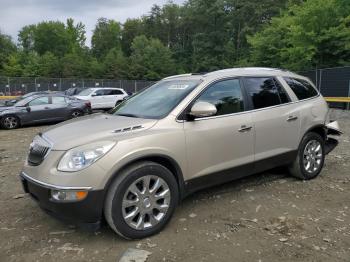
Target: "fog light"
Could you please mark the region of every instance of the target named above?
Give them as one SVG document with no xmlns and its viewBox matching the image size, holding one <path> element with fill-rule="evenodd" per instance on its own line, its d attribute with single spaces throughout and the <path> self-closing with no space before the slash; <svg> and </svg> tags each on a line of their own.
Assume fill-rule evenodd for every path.
<svg viewBox="0 0 350 262">
<path fill-rule="evenodd" d="M 69 201 L 78 201 L 82 200 L 87 197 L 88 192 L 86 191 L 81 191 L 63 190 L 51 190 L 51 196 L 53 200 L 62 202 Z"/>
</svg>

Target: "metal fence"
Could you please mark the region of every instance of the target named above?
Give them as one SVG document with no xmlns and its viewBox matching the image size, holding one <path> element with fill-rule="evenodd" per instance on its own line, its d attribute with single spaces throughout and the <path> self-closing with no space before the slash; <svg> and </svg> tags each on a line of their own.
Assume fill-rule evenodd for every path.
<svg viewBox="0 0 350 262">
<path fill-rule="evenodd" d="M 137 80 L 122 80 L 100 79 L 84 79 L 62 78 L 43 78 L 21 77 L 0 77 L 0 95 L 22 95 L 26 93 L 37 91 L 64 91 L 70 88 L 75 87 L 89 88 L 90 87 L 113 87 L 122 88 L 126 91 L 132 93 L 137 92 L 149 86 L 154 83 L 153 81 Z"/>
<path fill-rule="evenodd" d="M 135 93 L 149 86 L 154 83 L 153 81 L 135 80 L 122 80 L 100 79 L 87 79 L 65 78 L 40 78 L 18 77 L 0 77 L 0 95 L 19 95 L 35 91 L 44 91 L 48 90 L 55 91 L 63 91 L 73 87 L 80 87 L 84 88 L 93 87 L 113 87 L 122 88 L 128 92 Z M 299 73 L 310 78 L 325 97 L 350 97 L 350 66 L 343 67 L 329 68 L 305 71 Z"/>
<path fill-rule="evenodd" d="M 350 97 L 350 66 L 344 66 L 346 67 L 341 67 L 318 69 L 301 72 L 298 73 L 305 76 L 311 79 L 315 84 L 317 88 L 324 97 Z M 346 109 L 345 108 L 349 109 L 349 103 L 330 103 L 330 106 L 340 108 Z"/>
</svg>

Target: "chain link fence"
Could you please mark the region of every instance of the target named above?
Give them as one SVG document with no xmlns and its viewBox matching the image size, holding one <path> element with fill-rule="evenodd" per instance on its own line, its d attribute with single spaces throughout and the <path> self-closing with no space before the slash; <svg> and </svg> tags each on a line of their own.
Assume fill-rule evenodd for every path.
<svg viewBox="0 0 350 262">
<path fill-rule="evenodd" d="M 350 66 L 344 66 L 346 67 L 341 67 L 318 69 L 301 72 L 298 73 L 305 76 L 311 79 L 315 84 L 317 88 L 324 97 L 350 97 Z M 345 109 L 349 109 L 349 103 L 330 103 L 330 106 Z"/>
<path fill-rule="evenodd" d="M 100 79 L 85 79 L 63 78 L 42 78 L 20 77 L 0 77 L 0 95 L 9 95 L 7 96 L 16 95 L 22 95 L 30 92 L 41 91 L 64 91 L 70 88 L 77 87 L 83 88 L 98 87 L 112 87 L 121 88 L 130 93 L 134 93 L 139 91 L 155 83 L 154 81 L 136 80 L 122 80 Z"/>
</svg>

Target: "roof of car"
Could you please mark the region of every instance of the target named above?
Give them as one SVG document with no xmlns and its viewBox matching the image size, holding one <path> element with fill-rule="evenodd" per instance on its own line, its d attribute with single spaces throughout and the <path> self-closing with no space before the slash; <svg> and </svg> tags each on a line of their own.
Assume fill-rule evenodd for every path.
<svg viewBox="0 0 350 262">
<path fill-rule="evenodd" d="M 109 89 L 124 90 L 122 88 L 108 87 L 85 87 L 87 88 L 83 88 L 86 89 L 96 90 L 103 89 Z"/>
<path fill-rule="evenodd" d="M 220 77 L 231 76 L 278 76 L 303 77 L 293 72 L 287 70 L 281 69 L 261 67 L 244 67 L 242 68 L 232 68 L 220 70 L 215 71 L 207 73 L 184 74 L 171 76 L 164 79 L 164 80 L 177 79 L 200 79 Z"/>
</svg>

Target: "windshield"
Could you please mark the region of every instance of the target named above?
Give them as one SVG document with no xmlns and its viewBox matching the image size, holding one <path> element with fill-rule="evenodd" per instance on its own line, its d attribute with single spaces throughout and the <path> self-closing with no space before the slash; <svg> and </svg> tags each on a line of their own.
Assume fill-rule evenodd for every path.
<svg viewBox="0 0 350 262">
<path fill-rule="evenodd" d="M 93 91 L 93 89 L 89 88 L 87 89 L 85 89 L 78 93 L 77 95 L 82 96 L 86 96 L 90 95 Z"/>
<path fill-rule="evenodd" d="M 34 98 L 31 96 L 24 98 L 15 103 L 14 106 L 24 106 Z"/>
<path fill-rule="evenodd" d="M 165 80 L 159 82 L 139 93 L 130 98 L 119 105 L 111 111 L 111 114 L 118 115 L 133 117 L 156 119 L 162 118 L 169 114 L 171 110 L 193 90 L 201 81 L 199 80 Z"/>
</svg>

